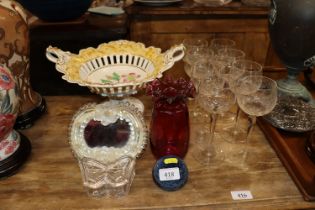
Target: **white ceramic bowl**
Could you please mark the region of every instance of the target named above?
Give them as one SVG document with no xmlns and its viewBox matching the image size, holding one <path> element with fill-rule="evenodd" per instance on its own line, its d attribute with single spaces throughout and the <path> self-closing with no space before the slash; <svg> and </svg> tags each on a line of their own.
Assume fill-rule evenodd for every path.
<svg viewBox="0 0 315 210">
<path fill-rule="evenodd" d="M 96 48 L 88 48 L 80 50 L 79 54 L 74 54 L 60 50 L 58 48 L 49 46 L 46 51 L 46 57 L 51 61 L 56 63 L 56 69 L 63 74 L 62 78 L 71 83 L 76 83 L 82 86 L 86 86 L 93 92 L 106 96 L 116 96 L 120 97 L 135 94 L 140 88 L 144 87 L 146 83 L 158 78 L 162 77 L 162 73 L 172 67 L 176 61 L 178 61 L 184 57 L 184 47 L 182 44 L 171 48 L 162 54 L 161 49 L 153 47 L 146 47 L 141 43 L 123 40 L 106 43 L 100 45 Z"/>
</svg>

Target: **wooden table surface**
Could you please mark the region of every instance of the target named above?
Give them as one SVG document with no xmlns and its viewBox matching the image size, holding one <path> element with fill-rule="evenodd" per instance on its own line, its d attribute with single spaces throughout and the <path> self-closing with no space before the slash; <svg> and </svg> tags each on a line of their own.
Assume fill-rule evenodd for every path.
<svg viewBox="0 0 315 210">
<path fill-rule="evenodd" d="M 191 138 L 189 151 L 185 158 L 190 174 L 188 182 L 182 189 L 174 192 L 163 191 L 154 184 L 151 173 L 155 160 L 148 145 L 142 156 L 136 162 L 136 175 L 131 187 L 129 195 L 120 199 L 108 198 L 97 199 L 88 197 L 83 188 L 80 171 L 77 163 L 71 152 L 68 142 L 68 127 L 74 113 L 84 104 L 91 102 L 99 102 L 103 99 L 98 96 L 90 96 L 53 96 L 45 97 L 48 105 L 48 112 L 30 129 L 22 131 L 31 141 L 33 147 L 31 156 L 25 166 L 15 175 L 0 181 L 0 209 L 97 209 L 176 209 L 292 209 L 315 208 L 315 203 L 304 201 L 299 191 L 258 127 L 254 131 L 250 144 L 251 149 L 246 162 L 248 169 L 244 169 L 237 164 L 232 164 L 224 162 L 205 168 L 190 155 L 196 146 L 196 140 Z M 231 191 L 250 190 L 254 198 L 250 200 L 234 201 L 231 197 Z M 144 101 L 146 106 L 145 118 L 149 123 L 151 108 L 150 98 L 141 95 L 137 97 Z M 192 122 L 191 130 L 202 127 L 196 123 Z"/>
</svg>

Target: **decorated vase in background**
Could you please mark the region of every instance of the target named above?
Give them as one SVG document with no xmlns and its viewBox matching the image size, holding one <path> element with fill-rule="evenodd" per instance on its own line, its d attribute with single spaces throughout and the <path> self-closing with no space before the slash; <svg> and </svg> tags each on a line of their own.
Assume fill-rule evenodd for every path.
<svg viewBox="0 0 315 210">
<path fill-rule="evenodd" d="M 183 158 L 186 154 L 188 150 L 190 130 L 189 121 L 189 115 L 187 103 L 187 97 L 193 97 L 195 93 L 195 89 L 192 82 L 182 78 L 175 80 L 169 77 L 163 80 L 156 79 L 148 85 L 146 90 L 147 94 L 153 97 L 153 108 L 150 129 L 150 143 L 152 152 L 157 159 L 163 156 L 170 155 L 175 155 Z"/>
<path fill-rule="evenodd" d="M 16 122 L 17 128 L 29 127 L 45 110 L 45 102 L 38 92 L 33 91 L 30 84 L 29 63 L 29 54 L 30 50 L 29 43 L 29 31 L 26 14 L 21 6 L 17 2 L 9 0 L 0 0 L 0 64 L 9 69 L 12 73 L 20 90 L 21 103 L 19 107 L 18 116 Z"/>
<path fill-rule="evenodd" d="M 21 100 L 20 99 L 19 88 L 17 84 L 11 71 L 7 68 L 1 65 L 0 66 L 0 178 L 11 176 L 17 172 L 20 168 L 27 160 L 30 154 L 31 150 L 31 144 L 27 137 L 19 133 L 13 129 L 15 122 L 17 118 L 20 104 Z"/>
<path fill-rule="evenodd" d="M 6 159 L 14 153 L 18 148 L 20 144 L 20 140 L 19 136 L 13 129 L 15 121 L 17 116 L 20 100 L 18 91 L 18 87 L 16 85 L 13 77 L 9 70 L 5 69 L 4 67 L 0 66 L 0 162 Z"/>
</svg>

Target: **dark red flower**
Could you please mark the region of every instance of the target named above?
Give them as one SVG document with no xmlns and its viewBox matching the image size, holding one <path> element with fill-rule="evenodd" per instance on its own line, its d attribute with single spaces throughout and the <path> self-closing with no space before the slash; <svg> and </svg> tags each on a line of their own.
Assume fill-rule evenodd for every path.
<svg viewBox="0 0 315 210">
<path fill-rule="evenodd" d="M 9 140 L 5 139 L 7 140 L 4 140 L 0 141 L 0 150 L 2 150 L 10 143 Z"/>
<path fill-rule="evenodd" d="M 5 155 L 9 155 L 13 153 L 16 149 L 16 148 L 18 145 L 16 141 L 10 141 L 10 145 L 8 145 L 5 151 Z"/>
<path fill-rule="evenodd" d="M 0 114 L 0 140 L 4 139 L 9 133 L 13 128 L 15 122 L 16 116 L 17 115 L 7 114 Z"/>
</svg>

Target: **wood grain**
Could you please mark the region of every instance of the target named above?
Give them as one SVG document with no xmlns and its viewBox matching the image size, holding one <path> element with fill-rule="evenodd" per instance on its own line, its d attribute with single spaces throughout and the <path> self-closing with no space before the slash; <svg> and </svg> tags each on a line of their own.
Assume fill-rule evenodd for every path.
<svg viewBox="0 0 315 210">
<path fill-rule="evenodd" d="M 315 208 L 315 203 L 305 202 L 298 190 L 260 130 L 256 128 L 250 142 L 251 149 L 246 162 L 248 170 L 238 164 L 232 164 L 224 162 L 214 164 L 209 168 L 205 168 L 190 155 L 197 146 L 196 138 L 191 138 L 189 151 L 185 158 L 190 174 L 188 182 L 183 188 L 175 192 L 164 192 L 156 186 L 152 179 L 151 171 L 155 161 L 148 146 L 144 153 L 137 161 L 135 178 L 128 196 L 119 199 L 107 198 L 96 199 L 88 197 L 83 189 L 79 167 L 71 152 L 68 142 L 68 127 L 75 112 L 84 104 L 92 102 L 99 102 L 104 99 L 97 96 L 51 96 L 46 98 L 48 105 L 48 112 L 31 128 L 22 132 L 31 140 L 33 148 L 31 157 L 24 167 L 16 175 L 0 181 L 0 209 L 166 209 L 194 209 L 198 208 L 203 209 L 288 209 Z M 242 201 L 232 201 L 230 193 L 234 190 L 250 190 L 254 196 L 254 200 Z M 151 111 L 151 103 L 149 97 L 137 95 L 146 105 L 145 116 L 146 121 L 149 125 Z M 192 130 L 200 129 L 205 123 L 191 122 Z M 189 108 L 193 109 L 192 103 Z"/>
<path fill-rule="evenodd" d="M 287 132 L 278 130 L 266 122 L 262 118 L 259 120 L 259 124 L 269 140 L 271 144 L 286 168 L 294 181 L 303 195 L 305 200 L 315 201 L 315 165 L 310 159 L 307 155 L 305 151 L 305 142 L 309 134 L 305 133 L 300 134 Z"/>
</svg>

